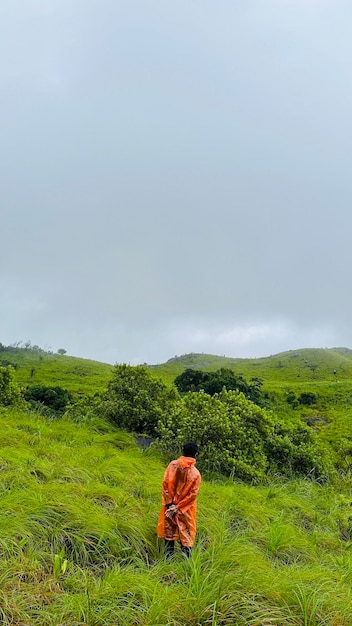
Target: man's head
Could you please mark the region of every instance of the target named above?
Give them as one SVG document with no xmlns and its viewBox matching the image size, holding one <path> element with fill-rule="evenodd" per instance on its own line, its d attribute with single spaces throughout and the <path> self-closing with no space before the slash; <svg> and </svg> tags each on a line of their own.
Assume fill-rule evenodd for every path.
<svg viewBox="0 0 352 626">
<path fill-rule="evenodd" d="M 196 457 L 198 453 L 198 447 L 195 443 L 191 442 L 187 443 L 183 446 L 183 454 L 185 457 L 189 457 L 196 458 Z"/>
</svg>

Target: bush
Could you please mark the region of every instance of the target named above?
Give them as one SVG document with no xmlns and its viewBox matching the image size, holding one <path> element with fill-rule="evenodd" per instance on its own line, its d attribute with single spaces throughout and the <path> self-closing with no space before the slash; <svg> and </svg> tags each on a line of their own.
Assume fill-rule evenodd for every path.
<svg viewBox="0 0 352 626">
<path fill-rule="evenodd" d="M 303 405 L 311 405 L 316 403 L 317 399 L 317 397 L 315 393 L 311 392 L 302 392 L 298 398 L 298 402 Z"/>
<path fill-rule="evenodd" d="M 289 391 L 286 398 L 287 403 L 291 404 L 295 404 L 297 401 L 296 395 L 293 391 Z"/>
<path fill-rule="evenodd" d="M 209 372 L 187 368 L 184 372 L 175 378 L 174 383 L 180 393 L 186 393 L 190 391 L 203 391 L 212 396 L 216 394 L 220 394 L 224 388 L 229 391 L 234 390 L 240 391 L 249 399 L 259 405 L 263 405 L 265 398 L 261 390 L 263 382 L 258 378 L 252 378 L 249 384 L 240 373 L 236 375 L 231 369 L 225 368 L 221 368 L 217 371 Z"/>
<path fill-rule="evenodd" d="M 264 477 L 268 464 L 264 444 L 273 431 L 273 423 L 271 415 L 263 409 L 246 399 L 242 393 L 224 390 L 219 394 L 211 396 L 203 392 L 189 392 L 174 408 L 168 415 L 164 415 L 159 424 L 159 446 L 173 455 L 178 454 L 186 441 L 195 441 L 200 447 L 199 466 L 209 472 L 219 472 L 246 480 L 258 481 Z"/>
<path fill-rule="evenodd" d="M 4 367 L 0 366 L 0 405 L 5 406 L 18 406 L 25 405 L 21 391 L 20 387 L 15 380 L 15 376 L 14 369 L 10 366 Z"/>
<path fill-rule="evenodd" d="M 190 369 L 192 368 L 187 368 L 184 372 L 175 378 L 174 383 L 176 387 L 180 393 L 187 393 L 190 391 L 199 391 L 207 381 L 209 377 L 209 374 L 200 370 Z"/>
<path fill-rule="evenodd" d="M 279 473 L 288 477 L 297 476 L 303 476 L 322 479 L 327 478 L 331 470 L 330 464 L 322 450 L 318 447 L 315 434 L 309 427 L 304 424 L 292 426 L 276 421 L 272 435 L 268 439 L 265 446 L 265 450 L 268 458 L 271 473 Z"/>
<path fill-rule="evenodd" d="M 58 386 L 53 387 L 41 385 L 34 385 L 27 388 L 24 395 L 26 400 L 29 401 L 33 408 L 37 408 L 39 404 L 44 405 L 57 412 L 62 413 L 64 412 L 67 404 L 72 401 L 73 398 L 70 392 Z"/>
<path fill-rule="evenodd" d="M 66 406 L 64 416 L 68 418 L 71 422 L 80 423 L 92 421 L 99 413 L 101 404 L 101 398 L 100 394 L 96 394 L 93 396 L 89 396 L 83 395 L 76 398 L 73 402 L 69 402 Z"/>
<path fill-rule="evenodd" d="M 115 365 L 113 377 L 108 386 L 107 392 L 103 395 L 99 410 L 99 414 L 105 417 L 119 427 L 135 432 L 154 436 L 158 423 L 162 416 L 170 410 L 178 396 L 176 390 L 167 388 L 160 380 L 153 377 L 145 366 L 131 366 L 125 364 L 121 365 Z"/>
<path fill-rule="evenodd" d="M 315 435 L 306 425 L 288 426 L 275 420 L 272 414 L 245 398 L 241 392 L 223 390 L 220 394 L 212 396 L 203 392 L 190 392 L 174 405 L 173 410 L 163 416 L 159 423 L 159 435 L 157 446 L 169 456 L 175 457 L 181 452 L 183 444 L 191 440 L 196 442 L 200 448 L 199 463 L 200 469 L 207 472 L 217 472 L 243 480 L 257 482 L 263 480 L 268 473 L 279 473 L 288 477 L 301 475 L 313 478 L 327 478 L 329 465 L 315 442 Z"/>
</svg>

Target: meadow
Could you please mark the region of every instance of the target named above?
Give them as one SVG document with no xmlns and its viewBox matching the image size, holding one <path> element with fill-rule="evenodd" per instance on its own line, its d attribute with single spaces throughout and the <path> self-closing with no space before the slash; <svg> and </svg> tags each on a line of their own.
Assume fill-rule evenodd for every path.
<svg viewBox="0 0 352 626">
<path fill-rule="evenodd" d="M 94 416 L 78 421 L 11 408 L 0 408 L 0 551 L 0 623 L 17 625 L 164 626 L 270 626 L 350 626 L 352 622 L 352 577 L 351 478 L 349 470 L 337 473 L 324 483 L 304 478 L 289 480 L 274 476 L 255 486 L 216 475 L 204 478 L 198 501 L 198 526 L 197 543 L 191 559 L 187 560 L 178 552 L 172 562 L 165 562 L 162 544 L 155 538 L 165 460 L 152 447 L 145 451 L 138 447 L 133 436 Z M 269 357 L 260 370 L 266 388 L 288 419 L 298 419 L 309 411 L 324 413 L 329 423 L 319 429 L 319 437 L 327 443 L 342 433 L 349 441 L 351 412 L 349 375 L 350 355 L 332 354 L 333 362 L 326 363 L 325 352 L 315 371 L 301 364 L 299 382 L 295 373 L 287 371 L 287 379 L 277 379 L 276 375 L 300 357 L 277 355 L 274 367 Z M 57 384 L 81 394 L 103 389 L 112 366 L 56 355 L 36 355 L 36 360 L 26 351 L 2 352 L 0 359 L 17 360 L 16 375 L 21 384 L 36 377 L 43 384 Z M 285 401 L 286 388 L 307 389 L 307 385 L 319 394 L 320 407 L 291 409 Z M 176 366 L 174 361 L 152 370 L 171 380 L 169 369 Z M 338 361 L 340 365 L 338 383 L 332 368 Z M 253 365 L 241 363 L 241 372 L 249 377 L 246 368 Z M 87 375 L 76 373 L 78 365 Z"/>
<path fill-rule="evenodd" d="M 198 542 L 192 559 L 188 561 L 178 555 L 172 563 L 166 563 L 155 530 L 160 501 L 160 485 L 165 464 L 149 451 L 139 450 L 130 434 L 120 432 L 97 420 L 87 425 L 74 424 L 65 419 L 52 420 L 33 414 L 3 409 L 1 413 L 1 495 L 0 499 L 1 539 L 1 615 L 3 624 L 142 625 L 303 624 L 352 624 L 351 587 L 352 575 L 350 513 L 350 482 L 345 480 L 339 484 L 320 485 L 310 481 L 272 481 L 256 487 L 221 479 L 203 482 L 199 499 Z"/>
</svg>

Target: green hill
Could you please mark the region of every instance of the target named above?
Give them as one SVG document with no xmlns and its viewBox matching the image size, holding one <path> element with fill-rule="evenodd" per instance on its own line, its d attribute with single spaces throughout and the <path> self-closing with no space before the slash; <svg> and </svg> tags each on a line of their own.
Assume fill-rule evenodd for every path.
<svg viewBox="0 0 352 626">
<path fill-rule="evenodd" d="M 238 359 L 205 354 L 189 354 L 169 359 L 165 364 L 149 365 L 150 371 L 168 385 L 172 385 L 175 378 L 187 368 L 214 371 L 222 367 L 231 369 L 247 379 L 258 378 L 263 381 L 263 391 L 268 394 L 272 408 L 279 416 L 291 420 L 320 416 L 321 420 L 331 422 L 332 426 L 325 429 L 324 437 L 329 439 L 331 430 L 340 432 L 352 437 L 352 350 L 345 348 L 333 348 L 331 349 L 302 349 L 256 359 Z M 112 373 L 112 365 L 71 356 L 54 354 L 40 349 L 0 346 L 0 365 L 12 364 L 16 369 L 16 379 L 23 386 L 36 385 L 59 386 L 74 393 L 91 395 L 105 390 Z M 286 401 L 289 392 L 294 392 L 297 397 L 303 392 L 314 392 L 317 396 L 317 404 L 312 407 L 298 407 L 294 412 Z"/>
<path fill-rule="evenodd" d="M 7 347 L 1 347 L 0 352 L 0 365 L 11 365 L 15 367 L 17 380 L 22 386 L 33 385 L 62 386 L 70 391 L 89 394 L 104 390 L 111 376 L 112 366 L 101 362 L 69 356 L 50 353 L 40 349 Z"/>
<path fill-rule="evenodd" d="M 336 378 L 342 381 L 352 380 L 352 350 L 344 348 L 321 349 L 303 349 L 285 352 L 263 358 L 247 359 L 240 359 L 203 354 L 189 354 L 172 358 L 163 364 L 150 366 L 166 378 L 172 380 L 187 368 L 213 371 L 222 368 L 229 368 L 243 375 L 247 378 L 256 377 L 262 378 L 266 385 L 275 385 L 279 383 L 314 382 L 318 381 L 335 382 Z"/>
<path fill-rule="evenodd" d="M 352 350 L 345 348 L 324 349 L 303 349 L 285 352 L 266 357 L 253 359 L 240 359 L 204 354 L 193 353 L 171 358 L 165 363 L 147 366 L 168 384 L 172 384 L 175 378 L 187 368 L 214 371 L 220 368 L 229 368 L 249 379 L 253 377 L 262 378 L 265 388 L 273 388 L 284 385 L 321 384 L 352 382 Z M 112 366 L 101 362 L 64 355 L 60 355 L 31 348 L 1 347 L 0 352 L 0 365 L 13 365 L 17 371 L 17 379 L 22 385 L 35 384 L 60 385 L 72 391 L 89 392 L 93 393 L 104 388 L 111 376 Z"/>
</svg>

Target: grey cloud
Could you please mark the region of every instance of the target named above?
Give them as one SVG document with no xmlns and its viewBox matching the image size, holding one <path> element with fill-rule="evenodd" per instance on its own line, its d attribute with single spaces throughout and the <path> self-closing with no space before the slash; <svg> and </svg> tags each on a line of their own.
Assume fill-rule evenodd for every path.
<svg viewBox="0 0 352 626">
<path fill-rule="evenodd" d="M 209 0 L 192 3 L 66 1 L 53 2 L 11 0 L 0 7 L 0 32 L 4 54 L 0 56 L 1 96 L 1 244 L 2 342 L 30 337 L 35 343 L 58 344 L 78 354 L 128 360 L 153 361 L 192 349 L 257 355 L 309 342 L 350 344 L 352 339 L 349 327 L 349 286 L 351 211 L 350 163 L 352 84 L 348 67 L 351 49 L 348 25 L 352 10 L 347 2 L 225 2 L 216 6 Z M 231 329 L 244 329 L 272 328 L 264 338 L 248 331 L 247 342 L 232 341 Z M 277 333 L 278 319 L 285 332 Z"/>
</svg>

